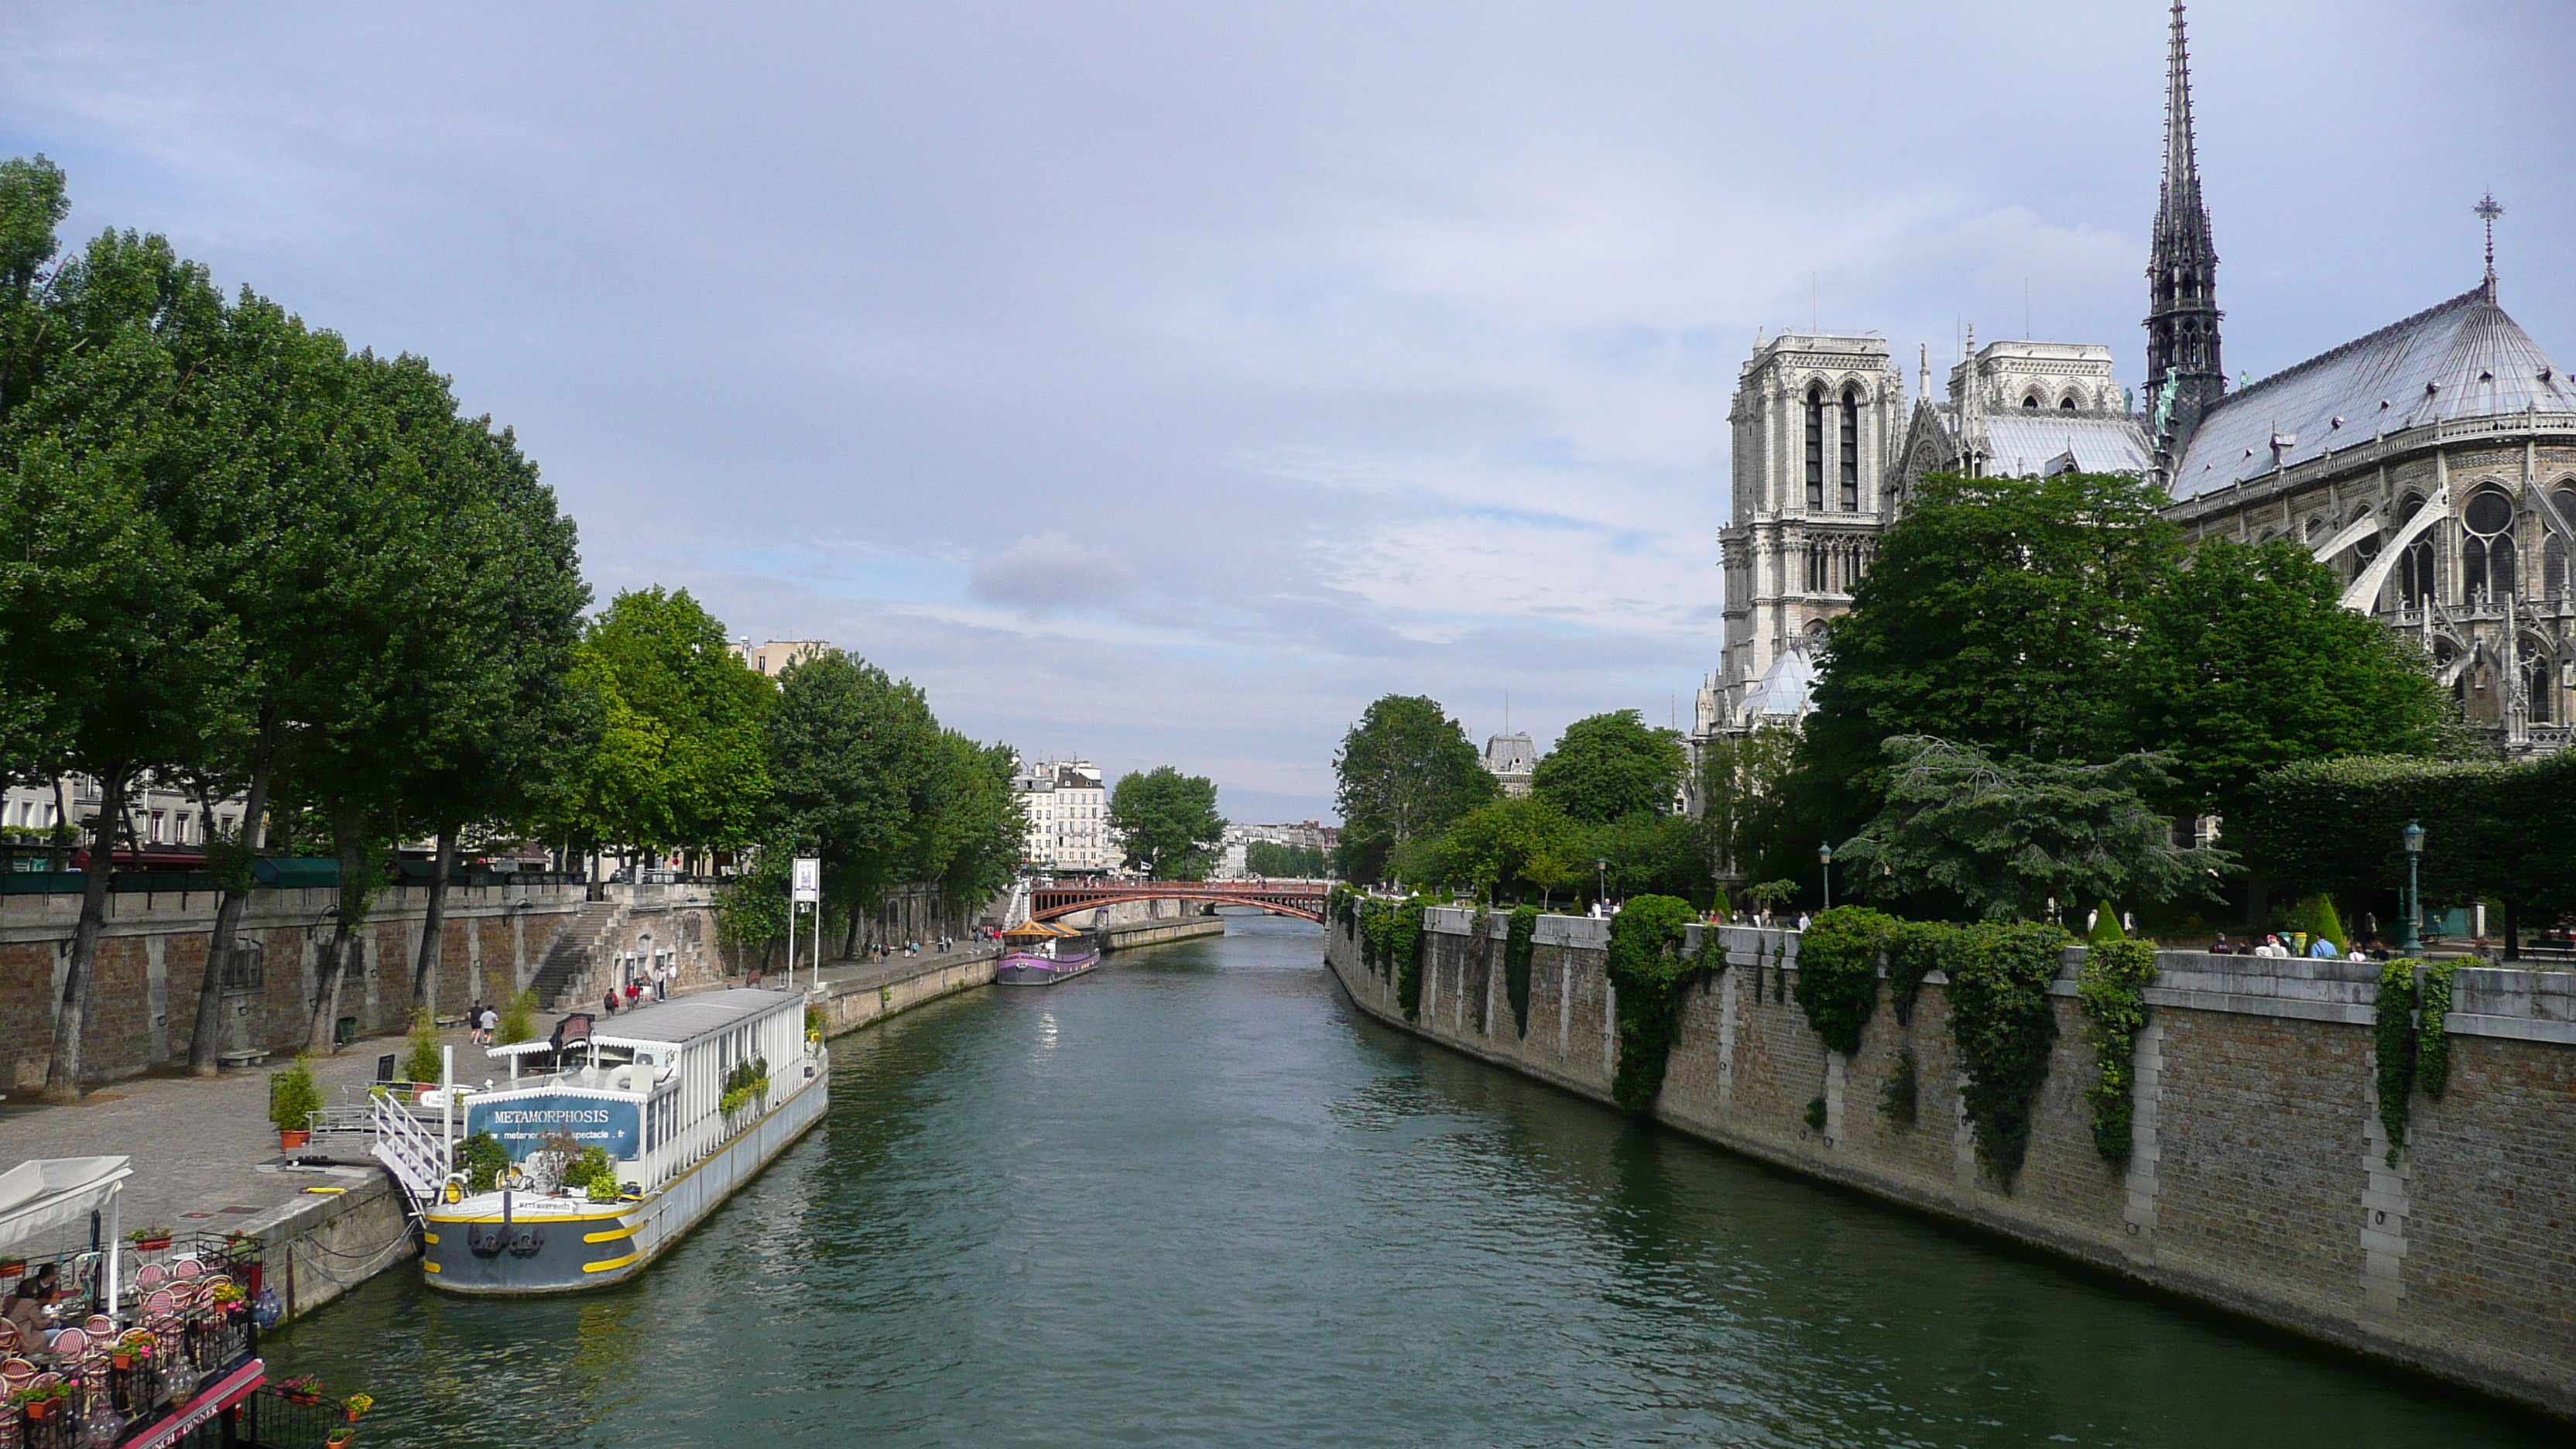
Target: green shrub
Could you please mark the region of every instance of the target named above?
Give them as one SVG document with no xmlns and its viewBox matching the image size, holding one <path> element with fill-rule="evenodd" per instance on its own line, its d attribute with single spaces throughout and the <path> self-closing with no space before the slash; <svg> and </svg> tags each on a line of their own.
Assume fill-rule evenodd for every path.
<svg viewBox="0 0 2576 1449">
<path fill-rule="evenodd" d="M 2097 1081 L 2085 1092 L 2093 1105 L 2093 1136 L 2098 1153 L 2111 1162 L 2125 1161 L 2133 1149 L 2133 1090 L 2136 1038 L 2147 1022 L 2143 990 L 2158 974 L 2152 944 L 2122 939 L 2095 942 L 2078 974 L 2078 999 L 2088 1018 L 2088 1036 L 2096 1055 Z"/>
<path fill-rule="evenodd" d="M 1613 1101 L 1627 1111 L 1649 1111 L 1660 1091 L 1672 1045 L 1677 1038 L 1687 988 L 1708 977 L 1709 969 L 1683 956 L 1680 949 L 1695 913 L 1686 901 L 1671 896 L 1647 895 L 1634 898 L 1611 920 L 1607 973 L 1617 992 L 1619 1051 L 1612 1089 Z"/>
<path fill-rule="evenodd" d="M 581 1149 L 564 1163 L 559 1179 L 565 1187 L 585 1188 L 606 1175 L 614 1192 L 614 1164 L 604 1147 L 596 1144 Z"/>
<path fill-rule="evenodd" d="M 2046 1077 L 2056 1027 L 2047 991 L 2057 972 L 2059 952 L 2068 937 L 2059 928 L 2038 922 L 1967 927 L 1950 973 L 1951 1032 L 1969 1081 L 1962 1096 L 1981 1164 L 1993 1180 L 2008 1193 L 2027 1152 L 2030 1105 Z"/>
<path fill-rule="evenodd" d="M 310 1115 L 323 1107 L 323 1098 L 312 1075 L 309 1056 L 299 1055 L 291 1067 L 274 1075 L 271 1081 L 269 1115 L 274 1125 L 281 1131 L 301 1131 L 308 1129 Z"/>
<path fill-rule="evenodd" d="M 614 1203 L 621 1198 L 621 1190 L 613 1171 L 603 1171 L 589 1178 L 585 1189 L 588 1200 L 594 1203 Z"/>
<path fill-rule="evenodd" d="M 2335 944 L 2339 952 L 2350 947 L 2351 940 L 2331 898 L 2319 893 L 2300 902 L 2291 914 L 2288 929 L 2295 932 L 2305 932 L 2311 940 L 2322 938 Z"/>
<path fill-rule="evenodd" d="M 1812 1131 L 1821 1134 L 1825 1129 L 1829 1116 L 1828 1100 L 1822 1095 L 1811 1099 L 1805 1114 L 1805 1120 Z"/>
<path fill-rule="evenodd" d="M 1896 919 L 1868 907 L 1847 906 L 1830 909 L 1815 917 L 1801 937 L 1797 996 L 1811 1027 L 1828 1048 L 1849 1057 L 1858 1051 L 1863 1030 L 1874 1011 L 1878 992 L 1878 962 L 1897 926 Z"/>
<path fill-rule="evenodd" d="M 1524 904 L 1511 911 L 1505 953 L 1506 986 L 1518 1033 L 1525 1038 L 1531 987 L 1531 969 L 1534 950 L 1534 931 L 1539 912 L 1535 906 Z"/>
<path fill-rule="evenodd" d="M 430 1083 L 443 1081 L 444 1061 L 439 1032 L 431 1012 L 426 1008 L 415 1009 L 408 1037 L 408 1048 L 402 1067 L 404 1080 L 414 1083 Z"/>
<path fill-rule="evenodd" d="M 455 1169 L 464 1176 L 466 1189 L 473 1192 L 488 1192 L 496 1186 L 500 1175 L 512 1164 L 508 1149 L 491 1133 L 475 1133 L 465 1139 L 458 1149 Z"/>
<path fill-rule="evenodd" d="M 2108 900 L 2102 900 L 2096 908 L 2096 918 L 2087 939 L 2092 942 L 2126 941 L 2127 935 L 2121 924 L 2119 913 Z"/>
</svg>

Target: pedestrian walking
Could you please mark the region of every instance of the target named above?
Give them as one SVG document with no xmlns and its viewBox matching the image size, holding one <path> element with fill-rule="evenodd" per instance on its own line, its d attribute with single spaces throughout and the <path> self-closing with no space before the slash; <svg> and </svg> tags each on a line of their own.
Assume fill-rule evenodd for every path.
<svg viewBox="0 0 2576 1449">
<path fill-rule="evenodd" d="M 497 1029 L 500 1021 L 496 1010 L 487 1004 L 482 1010 L 479 1017 L 484 1044 L 488 1046 L 497 1045 Z"/>
</svg>

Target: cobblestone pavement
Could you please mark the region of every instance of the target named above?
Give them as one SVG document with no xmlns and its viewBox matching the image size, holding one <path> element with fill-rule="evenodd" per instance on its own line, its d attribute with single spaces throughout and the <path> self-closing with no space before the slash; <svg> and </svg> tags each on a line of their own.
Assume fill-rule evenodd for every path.
<svg viewBox="0 0 2576 1449">
<path fill-rule="evenodd" d="M 41 1104 L 28 1092 L 0 1101 L 0 1168 L 35 1158 L 130 1154 L 135 1172 L 123 1189 L 122 1221 L 128 1231 L 149 1225 L 181 1231 L 223 1231 L 254 1215 L 296 1199 L 310 1188 L 337 1186 L 376 1178 L 374 1166 L 283 1167 L 275 1127 L 267 1120 L 268 1076 L 289 1064 L 276 1062 L 259 1069 L 227 1072 L 211 1081 L 183 1075 L 143 1077 L 106 1085 L 71 1107 Z M 362 1101 L 380 1055 L 405 1051 L 405 1038 L 389 1036 L 362 1040 L 313 1066 L 327 1104 Z M 473 1049 L 461 1028 L 443 1034 L 457 1048 L 461 1074 Z"/>
</svg>

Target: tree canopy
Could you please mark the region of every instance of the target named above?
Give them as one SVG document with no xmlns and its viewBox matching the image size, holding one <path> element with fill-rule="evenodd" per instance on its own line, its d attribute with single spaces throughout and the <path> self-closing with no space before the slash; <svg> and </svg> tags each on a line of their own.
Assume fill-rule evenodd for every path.
<svg viewBox="0 0 2576 1449">
<path fill-rule="evenodd" d="M 1500 792 L 1461 725 L 1429 697 L 1389 695 L 1376 700 L 1350 728 L 1334 761 L 1337 780 L 1336 806 L 1343 819 L 1343 873 L 1350 879 L 1373 879 L 1382 873 L 1390 850 L 1437 832 Z"/>
<path fill-rule="evenodd" d="M 1201 879 L 1213 863 L 1226 823 L 1218 809 L 1218 787 L 1209 777 L 1184 775 L 1171 765 L 1159 765 L 1148 771 L 1123 775 L 1111 793 L 1108 820 L 1121 837 L 1127 865 L 1161 879 Z"/>
<path fill-rule="evenodd" d="M 1531 792 L 1550 802 L 1575 822 L 1600 826 L 1638 813 L 1669 813 L 1687 763 L 1678 733 L 1645 725 L 1638 710 L 1628 709 L 1589 716 L 1569 724 L 1552 749 L 1535 763 Z"/>
<path fill-rule="evenodd" d="M 1948 898 L 1976 917 L 2044 921 L 2096 899 L 2156 904 L 2183 895 L 2210 895 L 2230 858 L 2223 852 L 2175 846 L 2171 820 L 2148 809 L 2142 796 L 2168 783 L 2163 757 L 2133 753 L 2099 764 L 1995 761 L 1973 748 L 1920 735 L 1889 739 L 1886 804 L 1866 830 L 1836 851 L 1842 875 L 1874 900 Z"/>
</svg>

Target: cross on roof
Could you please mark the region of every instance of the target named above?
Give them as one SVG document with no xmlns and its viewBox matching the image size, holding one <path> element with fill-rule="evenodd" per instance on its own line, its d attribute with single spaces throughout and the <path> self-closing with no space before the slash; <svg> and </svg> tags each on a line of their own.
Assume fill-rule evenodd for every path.
<svg viewBox="0 0 2576 1449">
<path fill-rule="evenodd" d="M 2486 280 L 2491 283 L 2495 280 L 2494 251 L 2494 221 L 2506 212 L 2494 199 L 2490 190 L 2473 209 L 2473 213 L 2482 219 L 2485 225 L 2485 270 Z"/>
</svg>

